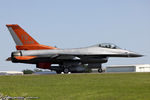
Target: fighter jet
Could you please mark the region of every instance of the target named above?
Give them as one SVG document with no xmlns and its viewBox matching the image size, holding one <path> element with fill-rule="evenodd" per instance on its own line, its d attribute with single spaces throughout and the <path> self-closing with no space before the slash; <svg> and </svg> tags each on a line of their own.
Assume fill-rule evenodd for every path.
<svg viewBox="0 0 150 100">
<path fill-rule="evenodd" d="M 14 40 L 16 44 L 16 47 L 17 51 L 12 52 L 10 57 L 6 60 L 11 61 L 14 63 L 18 63 L 35 64 L 37 68 L 47 69 L 54 70 L 59 74 L 62 72 L 66 73 L 73 72 L 79 72 L 84 70 L 84 67 L 82 67 L 86 64 L 88 68 L 97 68 L 100 73 L 102 72 L 102 64 L 107 62 L 109 57 L 140 57 L 144 55 L 137 54 L 137 53 L 122 49 L 114 44 L 107 43 L 103 43 L 91 46 L 79 48 L 63 49 L 57 48 L 55 47 L 42 45 L 40 44 L 35 40 L 17 24 L 8 24 L 10 25 L 6 25 Z M 56 63 L 59 66 L 55 66 Z"/>
</svg>

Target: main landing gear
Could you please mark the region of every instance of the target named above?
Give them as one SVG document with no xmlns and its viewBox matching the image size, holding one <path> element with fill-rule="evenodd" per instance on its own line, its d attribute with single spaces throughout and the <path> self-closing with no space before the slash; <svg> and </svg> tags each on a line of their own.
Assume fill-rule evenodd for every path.
<svg viewBox="0 0 150 100">
<path fill-rule="evenodd" d="M 59 74 L 69 74 L 70 73 L 70 69 L 67 67 L 62 67 L 61 70 L 57 70 L 56 73 Z"/>
<path fill-rule="evenodd" d="M 64 71 L 62 71 L 66 74 L 70 73 L 69 72 L 69 68 L 64 68 Z"/>
</svg>

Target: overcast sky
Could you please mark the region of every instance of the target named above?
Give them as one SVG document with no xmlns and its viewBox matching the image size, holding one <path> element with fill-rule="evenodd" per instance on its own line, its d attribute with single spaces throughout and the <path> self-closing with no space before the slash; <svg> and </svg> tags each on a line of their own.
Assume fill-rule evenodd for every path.
<svg viewBox="0 0 150 100">
<path fill-rule="evenodd" d="M 0 0 L 0 47 L 1 45 L 0 52 L 1 56 L 0 57 L 0 70 L 22 70 L 27 68 L 31 69 L 35 68 L 35 65 L 15 64 L 10 62 L 6 62 L 5 59 L 10 56 L 11 52 L 16 50 L 15 48 L 15 44 L 10 34 L 5 25 L 8 24 L 18 24 L 40 43 L 46 45 L 52 46 L 56 46 L 59 48 L 71 48 L 84 47 L 100 43 L 113 43 L 124 49 L 130 50 L 142 54 L 147 55 L 141 58 L 110 58 L 108 63 L 102 66 L 129 64 L 150 64 L 150 0 Z"/>
</svg>

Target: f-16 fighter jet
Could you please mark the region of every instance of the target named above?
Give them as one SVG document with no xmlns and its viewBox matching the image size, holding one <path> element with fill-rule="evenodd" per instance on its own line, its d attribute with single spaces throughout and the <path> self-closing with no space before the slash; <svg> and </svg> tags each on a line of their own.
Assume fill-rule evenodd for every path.
<svg viewBox="0 0 150 100">
<path fill-rule="evenodd" d="M 84 70 L 84 67 L 82 67 L 86 64 L 88 68 L 97 68 L 100 73 L 102 72 L 102 64 L 107 62 L 109 57 L 140 57 L 143 55 L 137 53 L 126 50 L 120 48 L 114 44 L 107 43 L 103 43 L 91 46 L 80 48 L 62 49 L 50 46 L 42 45 L 40 44 L 35 40 L 17 24 L 8 24 L 10 25 L 6 25 L 14 40 L 16 44 L 16 47 L 17 51 L 12 52 L 10 57 L 6 60 L 11 61 L 14 63 L 18 63 L 35 64 L 37 68 L 55 70 L 58 74 L 62 72 L 66 73 L 71 72 L 80 72 Z M 54 66 L 57 64 L 59 66 Z"/>
</svg>

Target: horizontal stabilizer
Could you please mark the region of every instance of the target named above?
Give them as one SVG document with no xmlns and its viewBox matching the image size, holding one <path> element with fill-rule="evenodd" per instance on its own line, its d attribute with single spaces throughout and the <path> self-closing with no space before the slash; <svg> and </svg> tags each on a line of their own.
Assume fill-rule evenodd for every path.
<svg viewBox="0 0 150 100">
<path fill-rule="evenodd" d="M 7 61 L 11 61 L 11 57 L 9 57 L 5 60 Z"/>
</svg>

